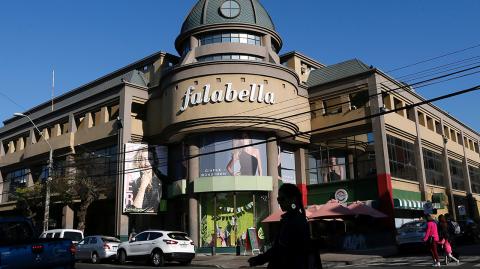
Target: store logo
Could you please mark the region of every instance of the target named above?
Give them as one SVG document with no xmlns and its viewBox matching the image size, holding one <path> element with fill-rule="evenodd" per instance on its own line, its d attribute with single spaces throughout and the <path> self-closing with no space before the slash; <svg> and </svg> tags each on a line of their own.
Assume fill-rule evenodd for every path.
<svg viewBox="0 0 480 269">
<path fill-rule="evenodd" d="M 227 83 L 225 86 L 225 90 L 215 90 L 211 91 L 211 85 L 208 84 L 203 87 L 203 91 L 195 92 L 195 87 L 191 86 L 188 88 L 183 98 L 182 104 L 180 108 L 181 112 L 185 111 L 190 105 L 194 106 L 202 104 L 212 103 L 231 102 L 237 100 L 241 102 L 255 102 L 269 104 L 275 104 L 275 96 L 273 92 L 265 92 L 263 84 L 258 85 L 252 83 L 250 89 L 238 90 L 238 91 L 232 88 L 232 83 Z"/>
<path fill-rule="evenodd" d="M 348 198 L 348 192 L 344 189 L 338 189 L 335 193 L 335 198 L 338 202 L 343 203 L 347 202 Z"/>
</svg>

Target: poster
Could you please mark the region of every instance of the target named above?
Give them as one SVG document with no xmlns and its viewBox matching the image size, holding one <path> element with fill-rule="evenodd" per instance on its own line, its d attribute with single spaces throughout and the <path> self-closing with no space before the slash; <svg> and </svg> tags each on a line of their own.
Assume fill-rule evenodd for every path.
<svg viewBox="0 0 480 269">
<path fill-rule="evenodd" d="M 226 133 L 220 133 L 202 137 L 202 144 L 200 148 L 200 152 L 207 155 L 200 156 L 200 177 L 225 176 L 266 176 L 267 173 L 266 168 L 267 161 L 266 156 L 266 145 L 263 143 L 255 146 L 255 143 L 266 141 L 263 136 L 244 132 L 236 134 Z"/>
<path fill-rule="evenodd" d="M 162 191 L 163 183 L 167 176 L 167 164 L 168 148 L 164 146 L 157 146 L 141 144 L 127 143 L 125 146 L 124 179 L 123 212 L 137 214 L 154 214 L 158 212 L 160 202 L 162 198 Z"/>
</svg>

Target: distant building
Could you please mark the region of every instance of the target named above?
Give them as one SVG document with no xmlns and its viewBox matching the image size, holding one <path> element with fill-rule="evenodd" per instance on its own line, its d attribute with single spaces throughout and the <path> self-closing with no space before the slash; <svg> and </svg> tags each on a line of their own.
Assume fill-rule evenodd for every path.
<svg viewBox="0 0 480 269">
<path fill-rule="evenodd" d="M 431 201 L 439 213 L 450 212 L 460 218 L 464 207 L 469 217 L 478 217 L 480 202 L 480 175 L 479 134 L 432 104 L 368 119 L 364 117 L 424 100 L 421 96 L 390 76 L 355 59 L 328 66 L 297 52 L 279 55 L 283 42 L 267 12 L 257 0 L 199 0 L 187 17 L 175 44 L 179 56 L 161 52 L 147 57 L 56 98 L 53 112 L 49 101 L 25 111 L 39 127 L 54 149 L 55 168 L 53 176 L 62 176 L 69 169 L 79 169 L 70 161 L 98 158 L 104 165 L 97 176 L 107 177 L 112 186 L 88 210 L 86 234 L 113 234 L 125 240 L 133 227 L 138 231 L 148 228 L 186 230 L 200 247 L 231 247 L 246 234 L 249 227 L 260 227 L 261 220 L 277 209 L 276 195 L 280 182 L 294 183 L 300 187 L 308 204 L 321 204 L 335 197 L 336 190 L 345 189 L 349 202 L 360 200 L 378 208 L 400 223 L 420 216 L 426 201 Z M 45 178 L 49 147 L 25 117 L 14 117 L 4 121 L 5 126 L 0 129 L 1 214 L 15 214 L 15 202 L 10 195 L 18 187 L 29 186 Z M 73 227 L 77 209 L 56 204 L 52 193 L 51 227 Z"/>
</svg>

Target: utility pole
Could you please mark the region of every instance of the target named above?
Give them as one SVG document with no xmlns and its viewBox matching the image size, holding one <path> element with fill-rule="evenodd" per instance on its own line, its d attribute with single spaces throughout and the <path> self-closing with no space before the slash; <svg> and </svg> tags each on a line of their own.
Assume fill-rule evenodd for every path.
<svg viewBox="0 0 480 269">
<path fill-rule="evenodd" d="M 27 118 L 39 134 L 42 136 L 49 147 L 50 151 L 49 152 L 48 171 L 48 175 L 47 179 L 45 183 L 46 190 L 45 191 L 45 208 L 44 212 L 43 231 L 44 233 L 47 229 L 48 231 L 49 223 L 49 218 L 50 196 L 50 185 L 52 180 L 53 166 L 53 149 L 51 145 L 44 135 L 33 121 L 28 115 L 21 113 L 14 113 L 15 116 L 18 116 Z"/>
</svg>

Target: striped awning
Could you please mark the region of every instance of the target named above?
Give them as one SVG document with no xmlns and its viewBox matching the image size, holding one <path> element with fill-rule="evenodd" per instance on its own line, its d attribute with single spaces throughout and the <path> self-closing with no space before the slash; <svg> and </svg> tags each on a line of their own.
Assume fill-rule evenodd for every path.
<svg viewBox="0 0 480 269">
<path fill-rule="evenodd" d="M 395 198 L 394 201 L 394 207 L 398 209 L 403 209 L 418 210 L 422 210 L 424 209 L 424 205 L 428 202 L 426 201 L 420 201 L 403 199 L 399 199 Z M 433 208 L 437 209 L 441 209 L 442 207 L 440 203 L 433 203 Z"/>
</svg>

